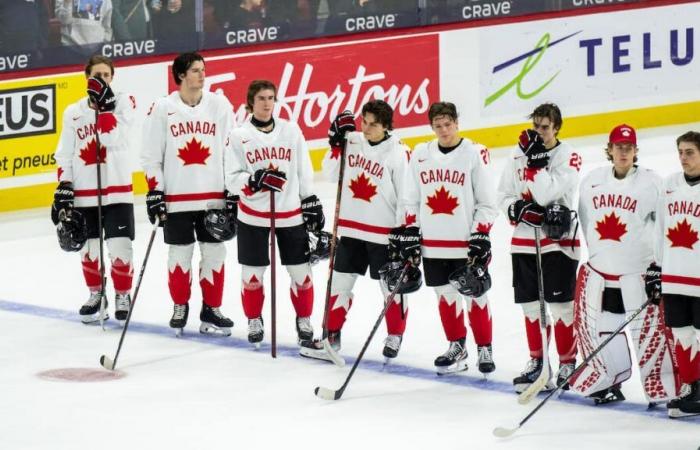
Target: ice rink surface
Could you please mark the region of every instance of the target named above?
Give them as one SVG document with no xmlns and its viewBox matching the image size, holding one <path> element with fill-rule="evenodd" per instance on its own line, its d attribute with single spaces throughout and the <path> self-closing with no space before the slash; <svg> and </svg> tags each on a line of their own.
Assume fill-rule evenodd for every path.
<svg viewBox="0 0 700 450">
<path fill-rule="evenodd" d="M 188 328 L 179 340 L 167 326 L 172 310 L 167 285 L 167 250 L 159 231 L 118 365 L 122 378 L 106 381 L 54 381 L 38 376 L 43 372 L 74 367 L 100 372 L 99 356 L 113 356 L 122 328 L 111 318 L 106 331 L 81 324 L 76 311 L 87 298 L 78 255 L 64 253 L 58 248 L 48 209 L 0 215 L 0 334 L 0 449 L 167 449 L 244 448 L 321 449 L 546 449 L 696 449 L 700 444 L 700 418 L 668 420 L 664 406 L 648 409 L 636 374 L 622 386 L 627 402 L 595 407 L 590 401 L 568 392 L 544 406 L 519 432 L 509 439 L 497 439 L 490 434 L 495 426 L 515 426 L 540 399 L 526 406 L 518 405 L 510 383 L 528 360 L 521 309 L 513 304 L 509 250 L 510 227 L 501 215 L 492 231 L 494 257 L 491 268 L 494 285 L 489 293 L 494 325 L 494 357 L 498 370 L 486 381 L 475 368 L 476 348 L 468 331 L 469 371 L 448 377 L 436 377 L 432 361 L 447 348 L 433 291 L 425 287 L 411 297 L 408 325 L 399 357 L 384 368 L 381 352 L 386 331 L 383 324 L 341 400 L 333 402 L 317 398 L 312 392 L 317 385 L 338 389 L 382 308 L 378 285 L 367 278 L 360 278 L 355 289 L 355 299 L 343 332 L 342 354 L 349 363 L 344 369 L 298 356 L 287 272 L 278 267 L 278 358 L 274 361 L 269 355 L 269 319 L 264 346 L 256 352 L 246 341 L 246 322 L 240 302 L 240 274 L 234 245 L 229 242 L 223 311 L 235 321 L 232 338 L 206 337 L 198 333 L 201 298 L 195 277 Z M 700 130 L 700 124 L 639 131 L 640 163 L 665 175 L 680 171 L 674 138 L 689 129 Z M 584 158 L 582 174 L 606 162 L 602 150 L 608 136 L 569 140 Z M 135 273 L 140 269 L 150 229 L 141 197 L 136 206 Z M 315 294 L 314 325 L 320 333 L 327 268 L 323 262 L 314 268 Z M 335 187 L 317 177 L 316 192 L 324 203 L 327 217 L 332 220 Z M 492 150 L 494 189 L 508 150 Z M 110 313 L 113 317 L 113 294 L 109 283 Z M 269 318 L 269 303 L 266 299 L 264 316 Z M 269 291 L 269 270 L 264 284 Z"/>
</svg>

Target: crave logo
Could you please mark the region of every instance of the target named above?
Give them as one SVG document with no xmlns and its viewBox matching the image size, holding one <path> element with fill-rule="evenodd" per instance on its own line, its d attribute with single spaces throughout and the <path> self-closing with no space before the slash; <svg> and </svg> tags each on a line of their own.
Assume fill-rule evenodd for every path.
<svg viewBox="0 0 700 450">
<path fill-rule="evenodd" d="M 14 138 L 22 136 L 29 136 L 54 133 L 56 129 L 55 116 L 56 106 L 55 85 L 44 85 L 40 86 L 6 90 L 0 90 L 0 139 Z"/>
</svg>

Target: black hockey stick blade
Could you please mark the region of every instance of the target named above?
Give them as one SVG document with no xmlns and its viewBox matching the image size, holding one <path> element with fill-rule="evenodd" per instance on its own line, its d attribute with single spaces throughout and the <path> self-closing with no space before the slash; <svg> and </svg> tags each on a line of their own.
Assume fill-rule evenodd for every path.
<svg viewBox="0 0 700 450">
<path fill-rule="evenodd" d="M 110 358 L 103 354 L 100 358 L 100 363 L 105 369 L 110 370 L 114 370 L 114 361 Z"/>
<path fill-rule="evenodd" d="M 316 396 L 325 400 L 337 400 L 341 398 L 343 390 L 334 390 L 323 387 L 316 387 L 314 392 Z"/>
</svg>

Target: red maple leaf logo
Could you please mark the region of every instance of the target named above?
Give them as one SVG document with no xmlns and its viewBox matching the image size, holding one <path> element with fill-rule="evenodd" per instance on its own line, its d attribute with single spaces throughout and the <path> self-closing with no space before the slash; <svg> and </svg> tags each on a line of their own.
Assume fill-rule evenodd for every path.
<svg viewBox="0 0 700 450">
<path fill-rule="evenodd" d="M 96 139 L 93 139 L 87 143 L 86 147 L 80 150 L 79 156 L 84 162 L 86 166 L 88 165 L 97 164 Z M 101 163 L 106 163 L 106 147 L 100 144 L 100 157 Z"/>
<path fill-rule="evenodd" d="M 178 150 L 178 157 L 183 161 L 183 165 L 199 164 L 206 165 L 206 160 L 211 154 L 209 148 L 204 146 L 193 136 L 192 139 L 186 143 L 184 147 Z"/>
<path fill-rule="evenodd" d="M 340 156 L 342 152 L 342 148 L 339 146 L 332 146 L 330 150 L 331 152 L 330 159 L 339 159 Z"/>
<path fill-rule="evenodd" d="M 530 190 L 528 188 L 526 191 L 521 194 L 522 199 L 525 201 L 533 201 L 533 196 Z"/>
<path fill-rule="evenodd" d="M 434 195 L 428 197 L 426 204 L 432 209 L 432 214 L 447 214 L 452 215 L 454 210 L 459 204 L 457 198 L 451 195 L 449 191 L 447 191 L 443 185 L 435 191 Z"/>
<path fill-rule="evenodd" d="M 677 223 L 674 228 L 669 228 L 666 236 L 671 242 L 671 247 L 684 247 L 692 250 L 695 244 L 698 240 L 698 232 L 692 229 L 691 225 L 687 221 L 684 217 L 683 221 Z"/>
<path fill-rule="evenodd" d="M 489 234 L 491 229 L 493 225 L 493 223 L 478 223 L 477 226 L 476 232 L 479 233 Z"/>
<path fill-rule="evenodd" d="M 98 115 L 97 122 L 97 131 L 100 133 L 108 133 L 117 127 L 117 121 L 115 115 L 110 112 L 105 112 L 107 113 L 102 113 Z"/>
<path fill-rule="evenodd" d="M 155 190 L 157 186 L 157 181 L 155 176 L 151 177 L 145 176 L 149 191 L 150 190 Z"/>
<path fill-rule="evenodd" d="M 523 173 L 523 177 L 524 181 L 530 181 L 534 182 L 534 178 L 536 175 L 541 169 L 542 168 L 525 168 Z"/>
<path fill-rule="evenodd" d="M 601 240 L 609 240 L 620 241 L 622 236 L 627 232 L 626 224 L 622 223 L 614 211 L 611 214 L 604 216 L 604 218 L 596 223 L 596 230 L 599 234 Z"/>
<path fill-rule="evenodd" d="M 372 197 L 376 195 L 377 189 L 375 185 L 371 183 L 370 179 L 365 176 L 363 172 L 358 177 L 350 182 L 349 188 L 353 193 L 353 198 L 357 198 L 369 202 L 371 202 Z"/>
<path fill-rule="evenodd" d="M 57 170 L 57 178 L 59 182 L 61 178 L 61 176 L 64 172 L 65 171 L 61 168 L 63 167 L 58 167 Z"/>
<path fill-rule="evenodd" d="M 250 186 L 246 184 L 242 189 L 242 193 L 246 196 L 250 197 L 250 196 L 254 195 L 254 193 L 250 187 Z"/>
<path fill-rule="evenodd" d="M 416 214 L 411 214 L 405 213 L 405 217 L 404 221 L 406 226 L 412 225 L 412 224 L 416 223 Z"/>
</svg>

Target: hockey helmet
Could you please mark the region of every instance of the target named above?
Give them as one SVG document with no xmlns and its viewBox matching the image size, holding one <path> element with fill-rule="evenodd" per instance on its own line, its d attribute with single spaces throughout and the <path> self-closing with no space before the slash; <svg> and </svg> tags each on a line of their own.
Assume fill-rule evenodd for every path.
<svg viewBox="0 0 700 450">
<path fill-rule="evenodd" d="M 485 294 L 490 288 L 492 284 L 491 278 L 486 267 L 477 264 L 466 265 L 454 271 L 448 278 L 450 284 L 463 295 L 476 298 Z"/>
<path fill-rule="evenodd" d="M 215 238 L 220 241 L 227 241 L 232 239 L 236 234 L 236 226 L 225 209 L 209 209 L 206 213 L 203 219 L 205 229 Z"/>
<path fill-rule="evenodd" d="M 386 289 L 393 293 L 396 288 L 396 294 L 406 294 L 418 291 L 422 284 L 422 273 L 416 266 L 409 265 L 402 280 L 400 279 L 404 266 L 404 262 L 390 262 L 381 267 L 379 271 L 380 278 L 382 283 Z"/>
<path fill-rule="evenodd" d="M 332 234 L 324 231 L 318 231 L 309 233 L 309 261 L 311 265 L 315 265 L 320 261 L 329 258 L 331 245 L 333 237 Z"/>
<path fill-rule="evenodd" d="M 86 219 L 82 213 L 74 209 L 67 210 L 63 209 L 58 214 L 58 221 L 56 229 L 59 245 L 62 250 L 69 252 L 76 252 L 81 250 L 85 244 L 88 238 L 87 225 Z"/>
<path fill-rule="evenodd" d="M 545 209 L 545 215 L 542 228 L 546 236 L 553 240 L 559 240 L 561 239 L 570 232 L 574 213 L 567 206 L 560 204 L 555 203 L 548 205 Z"/>
</svg>

